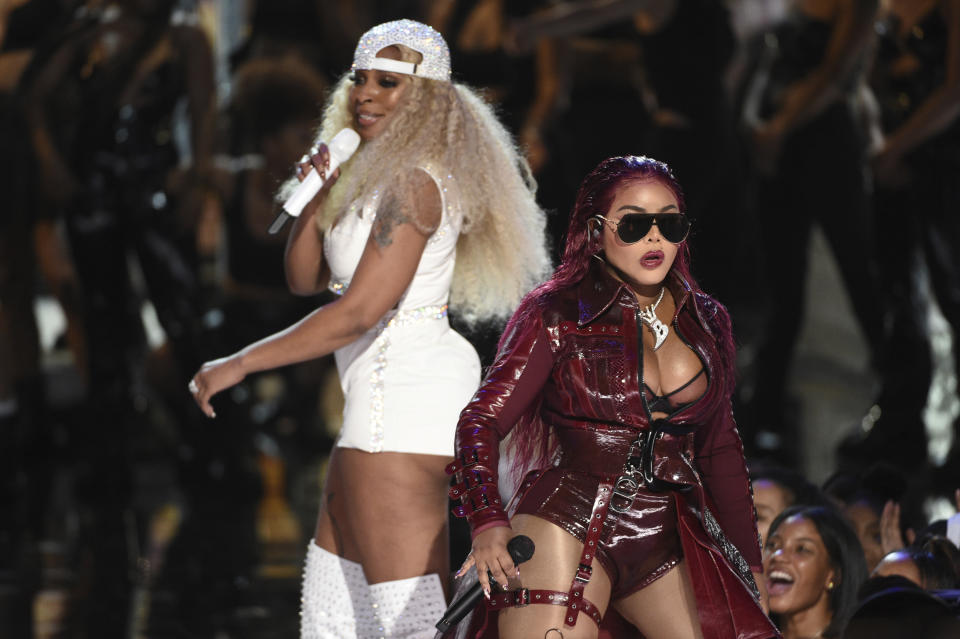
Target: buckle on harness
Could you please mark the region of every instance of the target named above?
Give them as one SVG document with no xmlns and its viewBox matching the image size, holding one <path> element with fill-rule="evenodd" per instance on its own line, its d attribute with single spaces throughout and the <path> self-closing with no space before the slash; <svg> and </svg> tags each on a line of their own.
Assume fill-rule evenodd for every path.
<svg viewBox="0 0 960 639">
<path fill-rule="evenodd" d="M 579 565 L 574 579 L 585 584 L 589 581 L 592 575 L 592 566 L 581 563 Z"/>
<path fill-rule="evenodd" d="M 528 588 L 522 588 L 517 590 L 511 591 L 512 601 L 510 605 L 516 607 L 522 607 L 530 604 L 530 593 Z"/>
</svg>

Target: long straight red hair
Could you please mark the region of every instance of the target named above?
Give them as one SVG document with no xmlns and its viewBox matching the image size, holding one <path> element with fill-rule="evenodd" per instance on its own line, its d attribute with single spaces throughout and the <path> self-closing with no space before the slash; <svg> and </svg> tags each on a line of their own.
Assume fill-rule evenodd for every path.
<svg viewBox="0 0 960 639">
<path fill-rule="evenodd" d="M 590 220 L 596 215 L 606 215 L 617 193 L 628 183 L 657 181 L 670 190 L 676 198 L 680 211 L 685 211 L 685 198 L 681 187 L 669 166 L 662 162 L 645 156 L 617 156 L 602 161 L 582 182 L 570 217 L 562 261 L 548 280 L 527 295 L 505 328 L 499 344 L 501 350 L 510 335 L 529 321 L 531 315 L 539 312 L 540 301 L 553 292 L 566 289 L 579 283 L 586 275 L 592 259 L 601 249 L 598 234 L 591 233 Z M 539 403 L 535 403 L 519 421 L 511 434 L 511 448 L 514 454 L 515 469 L 521 476 L 526 469 L 547 465 L 555 452 L 555 444 L 547 426 L 539 419 Z M 723 316 L 721 321 L 711 325 L 724 359 L 724 370 L 712 372 L 723 376 L 728 396 L 733 390 L 735 350 L 729 319 L 724 308 L 716 304 Z M 686 283 L 692 294 L 705 295 L 691 274 L 689 245 L 686 240 L 679 244 L 678 251 L 667 277 L 675 277 Z"/>
</svg>

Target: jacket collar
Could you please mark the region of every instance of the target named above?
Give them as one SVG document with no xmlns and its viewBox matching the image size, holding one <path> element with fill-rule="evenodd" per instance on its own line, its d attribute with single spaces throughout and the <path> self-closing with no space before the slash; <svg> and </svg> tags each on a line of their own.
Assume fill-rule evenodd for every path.
<svg viewBox="0 0 960 639">
<path fill-rule="evenodd" d="M 618 279 L 609 271 L 605 259 L 598 254 L 591 257 L 588 272 L 578 284 L 578 326 L 583 326 L 593 321 L 611 307 L 622 291 L 626 291 L 631 301 L 636 305 L 636 299 L 628 285 Z M 667 277 L 667 284 L 676 302 L 676 317 L 690 297 L 691 290 L 689 284 L 671 270 Z"/>
</svg>

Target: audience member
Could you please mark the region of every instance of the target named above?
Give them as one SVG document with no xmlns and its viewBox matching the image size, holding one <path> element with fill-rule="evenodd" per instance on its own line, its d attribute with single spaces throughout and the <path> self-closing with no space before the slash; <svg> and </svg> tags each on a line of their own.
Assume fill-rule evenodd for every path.
<svg viewBox="0 0 960 639">
<path fill-rule="evenodd" d="M 794 470 L 770 464 L 751 462 L 748 467 L 753 489 L 753 497 L 761 543 L 765 545 L 771 522 L 786 508 L 796 505 L 822 505 L 826 503 L 826 498 L 815 485 L 810 482 L 800 473 Z"/>
<path fill-rule="evenodd" d="M 926 590 L 944 590 L 960 588 L 960 551 L 945 537 L 930 537 L 919 546 L 913 545 L 886 555 L 873 571 L 872 576 L 882 576 L 899 575 L 905 577 Z"/>
<path fill-rule="evenodd" d="M 861 601 L 851 618 L 843 635 L 844 639 L 902 639 L 906 637 L 922 637 L 926 639 L 953 639 L 960 635 L 960 620 L 955 609 L 941 598 L 925 591 L 906 578 L 898 575 L 872 578 L 864 586 Z"/>
<path fill-rule="evenodd" d="M 867 576 L 862 550 L 855 533 L 839 513 L 829 506 L 798 506 L 785 510 L 773 521 L 764 550 L 764 569 L 768 589 L 770 614 L 786 639 L 819 636 L 830 638 L 840 638 L 856 603 L 858 590 Z"/>
<path fill-rule="evenodd" d="M 916 486 L 911 486 L 907 478 L 897 468 L 884 464 L 877 464 L 864 472 L 838 471 L 825 482 L 824 491 L 834 502 L 854 528 L 864 551 L 868 570 L 872 571 L 884 556 L 893 551 L 901 549 L 912 540 L 918 522 L 923 521 L 922 506 L 923 497 Z"/>
</svg>

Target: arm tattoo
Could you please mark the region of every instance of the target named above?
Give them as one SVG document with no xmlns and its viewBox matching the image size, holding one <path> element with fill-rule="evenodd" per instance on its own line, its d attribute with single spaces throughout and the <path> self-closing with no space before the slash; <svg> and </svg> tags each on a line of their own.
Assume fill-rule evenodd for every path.
<svg viewBox="0 0 960 639">
<path fill-rule="evenodd" d="M 387 207 L 383 207 L 378 211 L 372 232 L 374 239 L 380 248 L 384 248 L 392 244 L 393 239 L 392 235 L 395 228 L 400 225 L 411 222 L 410 220 L 402 210 L 397 206 L 391 206 Z"/>
</svg>

